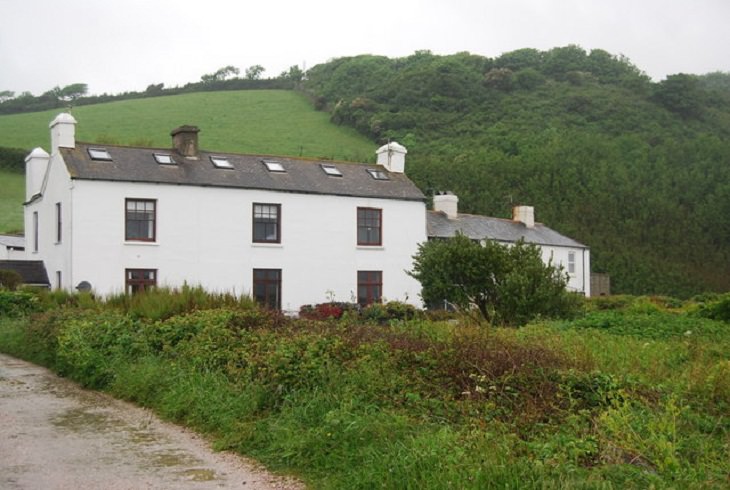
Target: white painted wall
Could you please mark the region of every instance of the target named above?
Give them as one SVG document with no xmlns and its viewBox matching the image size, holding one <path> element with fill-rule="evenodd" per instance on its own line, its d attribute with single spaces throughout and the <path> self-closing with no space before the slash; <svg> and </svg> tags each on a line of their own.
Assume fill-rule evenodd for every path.
<svg viewBox="0 0 730 490">
<path fill-rule="evenodd" d="M 325 302 L 330 290 L 337 301 L 350 301 L 357 291 L 357 270 L 383 270 L 383 295 L 385 300 L 402 300 L 420 306 L 420 284 L 403 271 L 410 270 L 417 245 L 426 240 L 425 203 L 419 202 L 301 194 L 254 190 L 75 180 L 73 184 L 73 266 L 67 288 L 84 280 L 90 282 L 97 293 L 106 294 L 122 292 L 124 288 L 124 269 L 129 268 L 158 269 L 158 285 L 180 286 L 184 282 L 211 290 L 251 293 L 254 267 L 282 269 L 282 309 L 295 311 L 303 304 Z M 157 239 L 155 243 L 124 242 L 124 198 L 157 199 Z M 252 206 L 253 202 L 281 204 L 281 244 L 252 244 Z M 356 207 L 382 208 L 383 247 L 357 247 Z M 50 276 L 63 259 L 49 256 L 48 271 Z M 32 229 L 32 224 L 26 223 L 26 229 Z"/>
<path fill-rule="evenodd" d="M 30 260 L 43 260 L 52 288 L 72 289 L 71 274 L 71 229 L 72 183 L 65 166 L 57 152 L 51 156 L 43 181 L 43 185 L 40 189 L 42 196 L 31 203 L 26 205 L 24 215 L 25 237 L 26 242 L 25 247 L 24 258 Z M 61 202 L 62 220 L 62 231 L 61 242 L 56 241 L 56 205 Z M 34 251 L 34 235 L 33 214 L 38 211 L 38 252 Z M 58 285 L 57 274 L 60 270 L 62 283 Z"/>
<path fill-rule="evenodd" d="M 561 265 L 567 274 L 568 271 L 569 252 L 575 252 L 575 272 L 569 275 L 569 279 L 567 287 L 568 290 L 583 293 L 587 298 L 590 294 L 590 250 L 582 248 L 575 248 L 551 246 L 540 245 L 543 261 L 546 263 L 552 259 L 552 264 L 557 266 Z"/>
</svg>

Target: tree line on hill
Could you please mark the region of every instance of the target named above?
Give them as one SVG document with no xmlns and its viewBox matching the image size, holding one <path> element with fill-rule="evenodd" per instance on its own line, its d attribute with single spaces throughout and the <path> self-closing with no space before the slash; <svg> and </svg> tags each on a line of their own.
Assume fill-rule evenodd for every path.
<svg viewBox="0 0 730 490">
<path fill-rule="evenodd" d="M 730 73 L 714 73 L 702 76 L 675 74 L 655 84 L 627 59 L 598 49 L 588 52 L 577 45 L 544 50 L 520 49 L 493 59 L 468 53 L 440 57 L 424 50 L 400 59 L 366 55 L 336 59 L 308 70 L 304 86 L 319 110 L 328 110 L 334 123 L 351 126 L 376 141 L 397 140 L 409 149 L 406 172 L 426 193 L 449 189 L 460 197 L 460 212 L 509 217 L 512 204 L 534 204 L 539 220 L 591 247 L 594 271 L 610 273 L 613 291 L 638 294 L 656 293 L 687 297 L 705 290 L 730 290 Z"/>
<path fill-rule="evenodd" d="M 84 83 L 76 83 L 63 87 L 57 86 L 37 96 L 27 91 L 18 94 L 8 90 L 0 91 L 0 114 L 10 114 L 41 111 L 64 108 L 71 106 L 87 105 L 124 100 L 207 91 L 270 89 L 292 90 L 298 87 L 304 76 L 304 72 L 297 64 L 273 78 L 262 78 L 265 68 L 259 64 L 246 68 L 244 78 L 238 78 L 240 70 L 230 65 L 221 68 L 212 73 L 202 75 L 200 81 L 188 83 L 181 87 L 165 87 L 163 83 L 151 84 L 143 91 L 132 91 L 115 94 L 88 95 L 88 86 Z"/>
</svg>

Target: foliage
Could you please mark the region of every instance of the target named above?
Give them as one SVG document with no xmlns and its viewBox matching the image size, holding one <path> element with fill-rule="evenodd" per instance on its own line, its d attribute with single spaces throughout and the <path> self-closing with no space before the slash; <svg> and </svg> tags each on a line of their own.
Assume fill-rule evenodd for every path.
<svg viewBox="0 0 730 490">
<path fill-rule="evenodd" d="M 258 459 L 274 470 L 297 473 L 315 488 L 724 488 L 728 474 L 727 439 L 730 429 L 730 333 L 724 323 L 697 317 L 665 298 L 626 298 L 607 309 L 594 308 L 586 315 L 615 315 L 614 327 L 588 330 L 581 320 L 535 324 L 519 329 L 483 329 L 417 319 L 369 326 L 349 318 L 323 321 L 285 319 L 252 303 L 200 309 L 200 304 L 215 305 L 219 298 L 214 294 L 209 300 L 169 301 L 190 306 L 185 312 L 159 320 L 155 309 L 120 310 L 120 305 L 58 297 L 52 301 L 66 305 L 23 320 L 0 319 L 0 349 L 36 359 L 89 386 L 101 387 L 208 435 L 218 449 L 234 450 Z M 670 325 L 699 321 L 696 335 L 630 335 L 620 327 L 643 315 L 647 319 L 642 331 L 680 330 Z"/>
<path fill-rule="evenodd" d="M 409 273 L 421 283 L 424 303 L 431 305 L 439 305 L 446 301 L 465 311 L 475 308 L 483 319 L 491 323 L 520 325 L 538 316 L 559 316 L 569 314 L 574 307 L 566 290 L 567 278 L 560 269 L 542 261 L 540 248 L 520 242 L 511 247 L 488 241 L 481 244 L 461 235 L 449 239 L 430 241 L 420 245 L 414 260 L 413 271 Z"/>
<path fill-rule="evenodd" d="M 576 45 L 544 50 L 520 49 L 492 59 L 466 53 L 444 56 L 423 52 L 396 59 L 367 55 L 336 59 L 309 69 L 304 87 L 320 109 L 328 109 L 334 123 L 351 126 L 374 140 L 407 142 L 409 152 L 406 172 L 426 193 L 449 189 L 459 195 L 461 212 L 508 218 L 510 201 L 534 204 L 541 221 L 591 247 L 592 269 L 610 274 L 613 292 L 688 297 L 706 290 L 725 291 L 730 289 L 730 276 L 727 272 L 730 217 L 730 94 L 727 74 L 673 75 L 655 84 L 626 58 L 598 49 L 587 51 Z"/>
<path fill-rule="evenodd" d="M 33 293 L 21 291 L 6 290 L 0 287 L 0 317 L 18 317 L 26 315 L 39 309 L 38 298 Z M 1 274 L 8 271 L 0 271 Z"/>
<path fill-rule="evenodd" d="M 11 270 L 0 269 L 0 290 L 5 289 L 11 291 L 15 291 L 23 282 L 22 276 L 15 271 Z"/>
<path fill-rule="evenodd" d="M 697 313 L 702 317 L 726 322 L 730 323 L 730 293 L 726 293 L 715 300 L 707 302 L 701 305 Z"/>
</svg>

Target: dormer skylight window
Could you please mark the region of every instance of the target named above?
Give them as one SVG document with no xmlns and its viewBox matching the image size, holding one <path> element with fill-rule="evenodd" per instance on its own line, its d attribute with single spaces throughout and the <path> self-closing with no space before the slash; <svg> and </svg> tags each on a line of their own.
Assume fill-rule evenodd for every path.
<svg viewBox="0 0 730 490">
<path fill-rule="evenodd" d="M 88 148 L 88 153 L 92 160 L 105 161 L 111 161 L 112 159 L 108 151 L 104 148 Z"/>
<path fill-rule="evenodd" d="M 377 169 L 367 169 L 368 172 L 374 180 L 389 180 L 389 177 L 387 173 L 381 170 Z"/>
<path fill-rule="evenodd" d="M 233 169 L 234 167 L 232 163 L 225 157 L 221 156 L 211 156 L 210 159 L 213 164 L 216 168 L 227 169 Z"/>
<path fill-rule="evenodd" d="M 177 165 L 177 163 L 172 157 L 170 154 L 160 153 L 154 153 L 154 156 L 155 160 L 158 164 L 165 165 Z"/>
<path fill-rule="evenodd" d="M 339 169 L 334 165 L 330 164 L 321 164 L 322 169 L 327 175 L 337 177 L 342 177 L 343 175 Z"/>
<path fill-rule="evenodd" d="M 285 173 L 287 171 L 286 170 L 282 163 L 274 160 L 262 160 L 263 163 L 267 168 L 269 172 Z"/>
</svg>

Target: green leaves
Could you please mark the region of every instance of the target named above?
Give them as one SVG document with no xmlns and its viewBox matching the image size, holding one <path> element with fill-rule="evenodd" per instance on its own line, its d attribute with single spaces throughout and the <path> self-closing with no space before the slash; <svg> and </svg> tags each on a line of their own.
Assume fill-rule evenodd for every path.
<svg viewBox="0 0 730 490">
<path fill-rule="evenodd" d="M 490 323 L 509 324 L 523 324 L 538 316 L 560 316 L 569 314 L 576 302 L 566 290 L 567 278 L 561 270 L 542 262 L 540 248 L 519 242 L 513 246 L 506 246 L 490 241 L 476 242 L 462 235 L 450 239 L 431 241 L 421 245 L 415 258 L 413 270 L 409 274 L 421 282 L 423 289 L 421 294 L 425 304 L 443 308 L 444 303 L 450 303 L 462 310 L 476 309 L 482 318 Z"/>
</svg>

